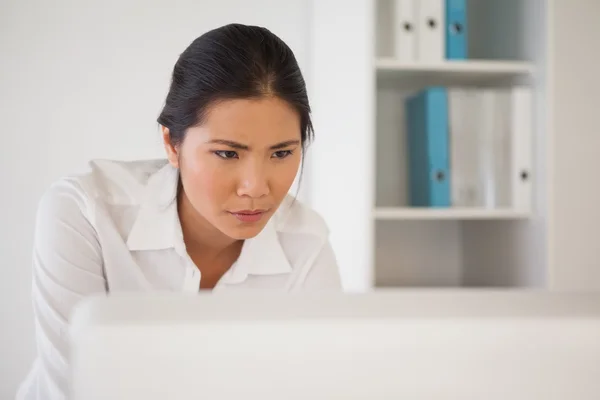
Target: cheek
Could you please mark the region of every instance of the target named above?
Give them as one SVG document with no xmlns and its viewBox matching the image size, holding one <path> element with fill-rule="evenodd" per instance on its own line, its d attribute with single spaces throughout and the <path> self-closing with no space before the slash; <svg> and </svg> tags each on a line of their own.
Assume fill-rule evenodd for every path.
<svg viewBox="0 0 600 400">
<path fill-rule="evenodd" d="M 211 154 L 196 154 L 194 155 L 185 157 L 180 164 L 181 173 L 183 182 L 188 198 L 195 208 L 200 209 L 213 208 L 217 205 L 222 205 L 230 195 L 233 189 L 231 188 L 233 184 L 230 174 L 223 166 L 215 156 Z"/>
<path fill-rule="evenodd" d="M 292 159 L 287 160 L 286 162 L 276 166 L 272 175 L 272 180 L 271 189 L 277 197 L 284 197 L 289 190 L 298 172 L 301 159 L 299 155 L 294 155 Z"/>
</svg>

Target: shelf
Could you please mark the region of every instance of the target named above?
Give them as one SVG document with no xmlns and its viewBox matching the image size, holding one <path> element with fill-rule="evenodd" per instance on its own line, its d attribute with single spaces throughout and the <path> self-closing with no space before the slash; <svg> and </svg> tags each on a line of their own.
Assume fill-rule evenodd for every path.
<svg viewBox="0 0 600 400">
<path fill-rule="evenodd" d="M 398 80 L 411 83 L 436 85 L 493 83 L 500 81 L 512 80 L 516 78 L 526 78 L 531 77 L 535 70 L 530 62 L 509 61 L 477 60 L 453 61 L 446 61 L 438 63 L 401 62 L 392 58 L 381 58 L 376 60 L 377 77 L 381 80 Z"/>
<path fill-rule="evenodd" d="M 507 209 L 482 209 L 460 208 L 422 208 L 400 207 L 381 207 L 374 210 L 374 218 L 378 220 L 455 220 L 478 219 L 482 220 L 497 219 L 522 219 L 530 217 L 529 213 L 525 211 L 519 211 Z"/>
</svg>

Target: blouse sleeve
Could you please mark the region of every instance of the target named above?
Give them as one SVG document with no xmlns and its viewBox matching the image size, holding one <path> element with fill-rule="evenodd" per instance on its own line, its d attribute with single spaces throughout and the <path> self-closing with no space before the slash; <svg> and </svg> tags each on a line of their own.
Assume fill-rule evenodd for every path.
<svg viewBox="0 0 600 400">
<path fill-rule="evenodd" d="M 85 197 L 82 189 L 73 182 L 62 181 L 52 186 L 39 203 L 34 236 L 32 297 L 36 331 L 35 335 L 38 354 L 35 368 L 26 386 L 22 388 L 23 398 L 55 400 L 68 398 L 69 353 L 68 332 L 69 316 L 78 302 L 89 295 L 106 292 L 106 281 L 104 275 L 101 249 L 95 230 L 86 215 Z"/>
</svg>

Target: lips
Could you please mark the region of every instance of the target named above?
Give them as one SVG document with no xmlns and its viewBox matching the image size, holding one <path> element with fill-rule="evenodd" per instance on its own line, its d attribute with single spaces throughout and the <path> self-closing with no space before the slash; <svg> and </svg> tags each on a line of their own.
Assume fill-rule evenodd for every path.
<svg viewBox="0 0 600 400">
<path fill-rule="evenodd" d="M 268 210 L 259 209 L 261 210 L 245 210 L 233 211 L 229 212 L 232 216 L 236 217 L 239 221 L 248 223 L 252 222 L 256 222 L 262 219 Z"/>
</svg>

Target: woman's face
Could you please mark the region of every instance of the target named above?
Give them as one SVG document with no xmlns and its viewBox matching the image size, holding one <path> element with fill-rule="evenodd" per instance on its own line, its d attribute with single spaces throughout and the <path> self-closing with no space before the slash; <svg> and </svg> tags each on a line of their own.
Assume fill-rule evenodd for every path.
<svg viewBox="0 0 600 400">
<path fill-rule="evenodd" d="M 288 103 L 275 97 L 266 97 L 261 99 L 238 99 L 219 102 L 210 108 L 202 125 L 188 129 L 185 139 L 177 149 L 167 149 L 171 163 L 180 170 L 183 189 L 188 202 L 200 216 L 224 234 L 235 239 L 246 239 L 256 236 L 263 228 L 287 194 L 297 174 L 301 160 L 300 116 Z"/>
</svg>

